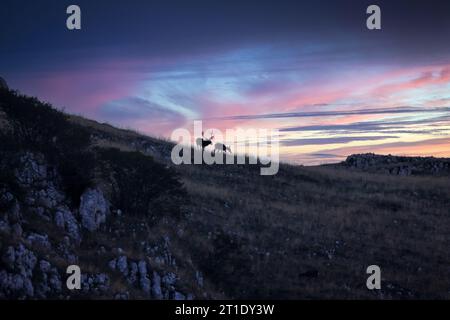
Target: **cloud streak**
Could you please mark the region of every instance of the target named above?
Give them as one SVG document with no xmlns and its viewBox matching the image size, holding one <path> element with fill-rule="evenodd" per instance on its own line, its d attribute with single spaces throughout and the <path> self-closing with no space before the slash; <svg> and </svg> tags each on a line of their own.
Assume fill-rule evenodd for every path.
<svg viewBox="0 0 450 320">
<path fill-rule="evenodd" d="M 112 123 L 137 129 L 142 132 L 155 134 L 158 135 L 165 135 L 170 131 L 173 126 L 183 126 L 186 120 L 183 115 L 175 111 L 138 97 L 127 97 L 119 100 L 115 100 L 102 105 L 97 112 L 97 117 Z"/>
<path fill-rule="evenodd" d="M 349 137 L 342 136 L 340 137 L 319 138 L 299 139 L 293 139 L 281 140 L 281 144 L 285 146 L 294 146 L 317 145 L 341 144 L 344 144 L 351 142 L 360 141 L 374 141 L 381 140 L 399 138 L 396 136 L 365 136 L 355 137 L 347 136 Z"/>
<path fill-rule="evenodd" d="M 213 119 L 230 120 L 239 120 L 262 119 L 285 118 L 293 118 L 316 117 L 332 117 L 339 116 L 362 115 L 369 115 L 374 114 L 378 115 L 385 114 L 395 114 L 418 113 L 430 113 L 441 112 L 441 113 L 450 111 L 450 107 L 434 108 L 425 108 L 399 107 L 393 108 L 365 109 L 334 111 L 301 112 L 278 113 L 249 115 L 239 115 L 235 116 L 223 117 L 211 118 Z"/>
</svg>

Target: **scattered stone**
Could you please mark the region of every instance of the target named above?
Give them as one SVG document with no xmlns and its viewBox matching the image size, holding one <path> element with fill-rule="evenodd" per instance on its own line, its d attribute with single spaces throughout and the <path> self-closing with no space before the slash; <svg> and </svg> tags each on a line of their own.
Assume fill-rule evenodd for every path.
<svg viewBox="0 0 450 320">
<path fill-rule="evenodd" d="M 31 280 L 33 276 L 33 272 L 37 262 L 37 258 L 33 252 L 27 249 L 21 244 L 15 248 L 11 246 L 8 247 L 2 256 L 2 260 L 5 270 L 0 271 L 0 296 L 20 298 L 21 299 L 34 297 L 34 288 Z"/>
<path fill-rule="evenodd" d="M 186 300 L 186 296 L 179 292 L 175 291 L 174 293 L 173 300 Z"/>
<path fill-rule="evenodd" d="M 110 289 L 110 281 L 108 276 L 104 273 L 100 273 L 98 274 L 82 274 L 81 284 L 82 290 L 85 294 L 86 293 L 97 295 L 100 295 L 106 292 Z"/>
<path fill-rule="evenodd" d="M 129 300 L 129 293 L 127 292 L 119 292 L 121 293 L 117 293 L 114 297 L 115 300 Z"/>
<path fill-rule="evenodd" d="M 127 257 L 125 256 L 120 256 L 117 260 L 117 265 L 116 263 L 117 268 L 125 277 L 128 276 L 128 268 Z"/>
<path fill-rule="evenodd" d="M 161 278 L 157 272 L 155 270 L 153 273 L 152 284 L 152 286 L 151 291 L 154 299 L 156 299 L 161 300 L 163 297 L 161 286 Z"/>
<path fill-rule="evenodd" d="M 56 268 L 51 266 L 49 262 L 45 260 L 41 260 L 39 263 L 38 274 L 37 272 L 37 277 L 39 281 L 35 289 L 37 297 L 43 299 L 48 297 L 52 295 L 55 295 L 61 292 L 62 287 L 62 283 L 61 278 Z"/>
<path fill-rule="evenodd" d="M 146 262 L 141 260 L 138 264 L 139 273 L 140 277 L 139 282 L 141 289 L 147 294 L 149 294 L 151 290 L 151 283 L 149 278 L 148 277 L 147 265 Z"/>
<path fill-rule="evenodd" d="M 42 248 L 49 249 L 51 248 L 51 245 L 48 239 L 48 235 L 43 235 L 35 233 L 30 233 L 32 234 L 28 235 L 27 240 L 32 246 L 37 246 Z"/>
<path fill-rule="evenodd" d="M 162 279 L 162 283 L 167 287 L 174 286 L 177 280 L 177 276 L 173 272 L 169 272 L 165 274 Z"/>
<path fill-rule="evenodd" d="M 61 207 L 56 212 L 54 217 L 55 223 L 57 226 L 66 230 L 68 235 L 79 244 L 81 242 L 81 238 L 78 221 L 75 218 L 71 211 L 70 212 L 67 208 Z"/>
<path fill-rule="evenodd" d="M 197 285 L 201 288 L 204 286 L 204 279 L 203 275 L 200 271 L 196 271 L 195 277 L 196 276 Z"/>
<path fill-rule="evenodd" d="M 137 281 L 138 266 L 137 265 L 135 262 L 130 262 L 129 265 L 129 273 L 127 279 L 128 283 L 133 284 Z"/>
</svg>

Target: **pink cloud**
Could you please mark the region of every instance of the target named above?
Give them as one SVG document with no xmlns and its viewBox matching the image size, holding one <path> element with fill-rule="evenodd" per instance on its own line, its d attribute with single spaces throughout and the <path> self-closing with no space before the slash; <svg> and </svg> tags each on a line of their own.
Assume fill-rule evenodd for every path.
<svg viewBox="0 0 450 320">
<path fill-rule="evenodd" d="M 420 88 L 428 86 L 435 85 L 445 84 L 450 82 L 450 67 L 445 67 L 437 71 L 432 69 L 423 71 L 421 74 L 411 80 L 401 82 L 397 82 L 392 84 L 383 85 L 379 87 L 374 90 L 374 94 L 379 95 L 385 96 L 389 95 L 393 93 L 397 93 L 413 89 Z"/>
<path fill-rule="evenodd" d="M 446 157 L 450 157 L 450 138 L 435 138 L 437 139 L 432 139 L 410 142 L 398 142 L 379 144 L 373 144 L 365 146 L 345 147 L 319 151 L 323 153 L 328 153 L 337 154 L 342 156 L 346 156 L 351 154 L 372 152 L 380 154 L 391 154 L 409 156 L 427 156 Z"/>
<path fill-rule="evenodd" d="M 24 83 L 25 91 L 30 94 L 36 95 L 40 98 L 50 102 L 58 107 L 65 107 L 71 112 L 91 115 L 95 113 L 96 108 L 107 102 L 124 97 L 132 93 L 134 87 L 138 81 L 136 75 L 120 70 L 79 70 L 75 71 L 67 71 L 53 72 L 35 75 Z"/>
</svg>

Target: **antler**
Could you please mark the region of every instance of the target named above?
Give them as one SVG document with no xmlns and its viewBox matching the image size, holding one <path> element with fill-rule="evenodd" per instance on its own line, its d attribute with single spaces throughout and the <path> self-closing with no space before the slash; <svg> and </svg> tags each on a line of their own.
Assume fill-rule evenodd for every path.
<svg viewBox="0 0 450 320">
<path fill-rule="evenodd" d="M 212 130 L 210 140 L 214 139 L 213 131 Z"/>
</svg>

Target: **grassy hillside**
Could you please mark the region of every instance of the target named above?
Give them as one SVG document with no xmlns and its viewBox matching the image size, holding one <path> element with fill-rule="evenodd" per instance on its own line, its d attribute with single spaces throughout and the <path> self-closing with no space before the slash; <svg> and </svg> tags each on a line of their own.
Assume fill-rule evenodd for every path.
<svg viewBox="0 0 450 320">
<path fill-rule="evenodd" d="M 99 186 L 111 204 L 111 214 L 97 232 L 91 233 L 83 229 L 81 243 L 71 247 L 82 266 L 94 274 L 106 272 L 111 280 L 107 291 L 97 296 L 87 291 L 88 296 L 97 298 L 114 296 L 118 293 L 128 292 L 130 298 L 155 298 L 154 294 L 147 296 L 137 287 L 124 280 L 120 272 L 108 270 L 108 261 L 121 254 L 135 261 L 147 261 L 149 267 L 161 274 L 176 273 L 178 280 L 166 298 L 173 298 L 176 291 L 197 298 L 269 298 L 273 299 L 362 298 L 388 299 L 393 298 L 450 298 L 450 210 L 450 182 L 448 177 L 424 176 L 398 176 L 350 171 L 344 167 L 307 167 L 282 165 L 276 176 L 260 176 L 258 166 L 242 165 L 172 165 L 170 158 L 171 143 L 74 116 L 65 115 L 35 100 L 0 90 L 2 173 L 0 183 L 16 196 L 24 209 L 23 235 L 19 237 L 0 232 L 2 252 L 11 244 L 25 243 L 24 238 L 28 231 L 46 232 L 54 242 L 60 241 L 65 233 L 31 211 L 22 199 L 27 192 L 17 181 L 14 166 L 25 151 L 41 154 L 59 172 L 61 189 L 68 195 L 68 204 L 77 219 L 80 198 L 88 188 Z M 382 272 L 382 291 L 369 291 L 366 287 L 366 267 L 373 264 L 380 265 Z M 46 256 L 62 272 L 65 262 L 57 252 L 40 252 L 36 255 Z M 0 269 L 9 267 L 2 261 Z"/>
</svg>

